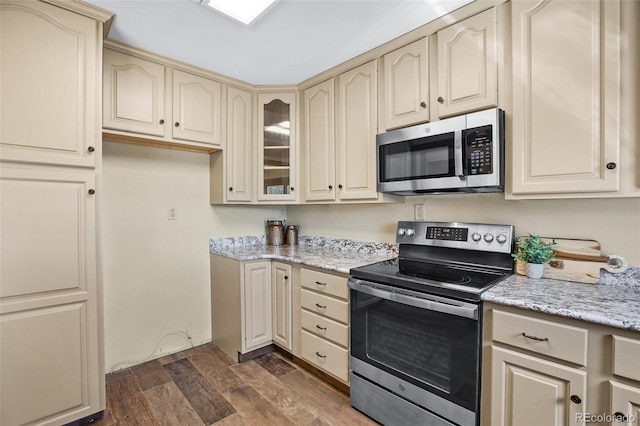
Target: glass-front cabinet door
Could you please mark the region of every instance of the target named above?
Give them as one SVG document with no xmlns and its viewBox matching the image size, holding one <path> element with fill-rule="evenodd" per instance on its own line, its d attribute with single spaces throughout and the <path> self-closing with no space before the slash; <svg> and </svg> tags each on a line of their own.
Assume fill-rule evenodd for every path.
<svg viewBox="0 0 640 426">
<path fill-rule="evenodd" d="M 283 200 L 296 200 L 297 159 L 296 98 L 296 93 L 266 93 L 258 95 L 258 117 L 259 121 L 258 136 L 258 165 L 259 169 L 258 182 L 258 200 L 272 201 Z"/>
</svg>

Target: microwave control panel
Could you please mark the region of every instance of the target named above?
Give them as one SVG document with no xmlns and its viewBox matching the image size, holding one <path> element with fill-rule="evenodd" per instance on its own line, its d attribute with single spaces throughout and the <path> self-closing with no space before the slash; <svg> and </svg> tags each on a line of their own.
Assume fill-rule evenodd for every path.
<svg viewBox="0 0 640 426">
<path fill-rule="evenodd" d="M 472 175 L 489 174 L 493 173 L 493 150 L 492 125 L 478 127 L 464 130 L 464 144 L 467 175 Z"/>
</svg>

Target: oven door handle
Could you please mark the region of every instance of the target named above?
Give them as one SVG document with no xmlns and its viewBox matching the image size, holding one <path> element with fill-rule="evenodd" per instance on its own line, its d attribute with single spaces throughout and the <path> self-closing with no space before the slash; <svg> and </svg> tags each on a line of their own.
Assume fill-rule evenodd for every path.
<svg viewBox="0 0 640 426">
<path fill-rule="evenodd" d="M 476 305 L 442 297 L 406 290 L 367 281 L 350 278 L 347 283 L 349 288 L 372 296 L 395 302 L 428 310 L 449 314 L 474 320 L 478 320 L 478 306 Z"/>
</svg>

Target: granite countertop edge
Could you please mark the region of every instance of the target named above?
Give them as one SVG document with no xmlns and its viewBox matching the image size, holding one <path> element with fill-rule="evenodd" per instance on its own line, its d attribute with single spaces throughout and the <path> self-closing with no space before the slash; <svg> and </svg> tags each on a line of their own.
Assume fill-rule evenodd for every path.
<svg viewBox="0 0 640 426">
<path fill-rule="evenodd" d="M 482 301 L 579 320 L 632 331 L 640 332 L 640 268 L 631 268 L 622 273 L 612 274 L 602 270 L 598 284 L 589 284 L 551 279 L 542 279 L 534 280 L 520 275 L 514 274 L 483 293 L 481 297 Z"/>
<path fill-rule="evenodd" d="M 351 268 L 365 265 L 397 257 L 398 249 L 396 244 L 314 236 L 300 236 L 298 245 L 268 246 L 265 235 L 258 236 L 215 238 L 209 239 L 209 250 L 211 254 L 219 255 L 240 261 L 269 260 L 276 260 L 313 267 L 345 274 L 349 274 Z"/>
</svg>

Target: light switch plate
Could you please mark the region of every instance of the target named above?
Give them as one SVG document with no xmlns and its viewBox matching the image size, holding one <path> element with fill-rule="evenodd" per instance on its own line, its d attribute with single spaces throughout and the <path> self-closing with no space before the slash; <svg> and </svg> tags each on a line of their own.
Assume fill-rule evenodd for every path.
<svg viewBox="0 0 640 426">
<path fill-rule="evenodd" d="M 414 219 L 417 220 L 424 220 L 424 204 L 415 204 L 414 207 Z"/>
</svg>

